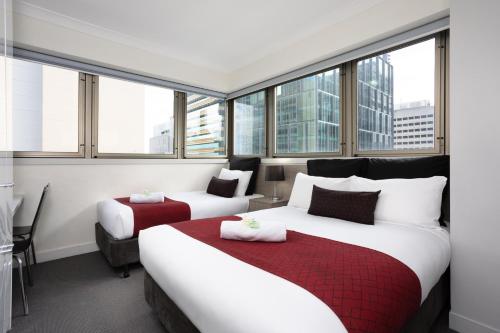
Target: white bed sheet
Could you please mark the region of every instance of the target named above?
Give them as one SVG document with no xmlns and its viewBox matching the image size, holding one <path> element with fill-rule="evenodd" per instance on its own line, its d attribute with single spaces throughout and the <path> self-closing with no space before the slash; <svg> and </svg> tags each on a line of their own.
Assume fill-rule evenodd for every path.
<svg viewBox="0 0 500 333">
<path fill-rule="evenodd" d="M 205 191 L 193 191 L 191 192 L 182 192 L 166 194 L 166 197 L 175 200 L 182 201 L 190 205 L 191 213 L 191 219 L 207 218 L 228 215 L 234 215 L 248 211 L 249 200 L 253 198 L 262 197 L 262 195 L 257 194 L 241 197 L 226 198 L 206 193 Z M 134 218 L 132 209 L 128 206 L 122 204 L 113 199 L 108 199 L 98 203 L 97 208 L 98 220 L 106 231 L 112 235 L 115 239 L 126 239 L 133 237 L 134 223 Z"/>
<path fill-rule="evenodd" d="M 286 280 L 238 260 L 210 246 L 198 241 L 167 225 L 163 225 L 141 231 L 139 237 L 140 256 L 142 264 L 160 286 L 188 317 L 201 332 L 231 332 L 235 333 L 258 332 L 347 332 L 337 316 L 327 305 L 304 289 Z M 422 286 L 422 302 L 447 268 L 450 258 L 449 234 L 445 229 L 438 227 L 428 228 L 382 223 L 370 226 L 328 218 L 309 215 L 305 210 L 288 206 L 242 214 L 262 220 L 283 220 L 287 225 L 287 229 L 362 246 L 383 252 L 403 262 L 415 272 Z"/>
</svg>

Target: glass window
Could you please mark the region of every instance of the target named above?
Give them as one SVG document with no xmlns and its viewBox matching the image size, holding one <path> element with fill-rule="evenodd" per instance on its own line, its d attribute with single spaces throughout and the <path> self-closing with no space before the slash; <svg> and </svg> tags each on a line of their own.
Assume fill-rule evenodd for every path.
<svg viewBox="0 0 500 333">
<path fill-rule="evenodd" d="M 413 143 L 402 147 L 394 145 L 393 138 L 394 128 L 399 126 L 394 123 L 394 119 L 406 120 L 419 118 L 431 113 L 429 116 L 434 117 L 435 73 L 435 38 L 367 59 L 362 60 L 357 62 L 358 72 L 357 83 L 358 151 L 405 149 L 434 149 L 434 142 L 422 144 Z M 410 127 L 410 131 L 419 130 L 421 125 L 417 123 L 402 124 Z M 371 78 L 366 77 L 366 64 L 372 64 Z M 382 141 L 372 140 L 380 134 L 387 134 L 387 139 Z M 372 113 L 385 116 L 366 119 Z M 365 100 L 367 95 L 371 96 L 369 101 Z M 384 120 L 386 126 L 381 126 Z M 378 64 L 378 69 L 373 64 Z M 377 103 L 374 102 L 377 96 Z"/>
<path fill-rule="evenodd" d="M 186 124 L 185 147 L 185 155 L 196 157 L 214 157 L 226 155 L 226 134 L 225 121 L 226 113 L 225 100 L 214 97 L 196 94 L 187 94 L 187 107 Z"/>
<path fill-rule="evenodd" d="M 277 154 L 300 153 L 333 152 L 339 152 L 340 126 L 340 69 L 334 69 L 277 86 L 275 90 L 275 125 L 276 141 L 275 145 Z"/>
<path fill-rule="evenodd" d="M 98 105 L 98 153 L 104 154 L 108 153 L 119 154 L 173 154 L 174 150 L 173 144 L 174 140 L 174 90 L 107 77 L 99 76 Z"/>
<path fill-rule="evenodd" d="M 265 127 L 266 123 L 265 119 L 266 115 L 265 91 L 262 91 L 235 99 L 234 104 L 234 141 L 233 143 L 235 155 L 265 155 Z"/>
<path fill-rule="evenodd" d="M 79 72 L 61 68 L 18 59 L 14 59 L 12 65 L 12 102 L 13 150 L 20 152 L 37 152 L 78 153 L 80 149 L 79 134 Z"/>
</svg>

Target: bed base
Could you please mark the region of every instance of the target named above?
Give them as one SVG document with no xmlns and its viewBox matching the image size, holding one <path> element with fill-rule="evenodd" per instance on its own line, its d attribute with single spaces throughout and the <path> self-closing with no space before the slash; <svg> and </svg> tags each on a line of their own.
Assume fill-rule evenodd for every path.
<svg viewBox="0 0 500 333">
<path fill-rule="evenodd" d="M 95 225 L 95 230 L 96 242 L 100 250 L 111 266 L 115 268 L 122 268 L 122 277 L 125 278 L 129 277 L 129 265 L 135 263 L 139 262 L 139 251 L 138 238 L 134 237 L 129 239 L 119 240 L 113 238 L 102 226 L 98 221 Z"/>
<path fill-rule="evenodd" d="M 199 333 L 200 331 L 196 327 L 175 303 L 161 288 L 145 269 L 144 283 L 145 299 L 157 315 L 160 321 L 169 333 Z M 450 292 L 449 269 L 441 277 L 438 283 L 432 289 L 419 310 L 411 320 L 410 319 L 401 332 L 408 333 L 419 333 L 430 332 L 432 326 L 443 309 L 449 307 Z"/>
</svg>

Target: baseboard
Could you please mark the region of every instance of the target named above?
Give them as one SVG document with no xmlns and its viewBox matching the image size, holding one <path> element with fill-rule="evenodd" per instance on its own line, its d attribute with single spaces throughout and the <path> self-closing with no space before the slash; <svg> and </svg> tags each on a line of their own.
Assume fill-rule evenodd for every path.
<svg viewBox="0 0 500 333">
<path fill-rule="evenodd" d="M 68 246 L 51 249 L 36 251 L 37 261 L 40 262 L 44 262 L 63 258 L 77 255 L 97 251 L 98 249 L 96 242 L 89 242 L 87 243 L 82 243 L 75 245 Z"/>
<path fill-rule="evenodd" d="M 500 333 L 500 329 L 495 328 L 485 324 L 464 316 L 456 313 L 450 310 L 449 317 L 449 327 L 454 330 L 461 333 L 466 333 L 470 332 L 479 333 Z"/>
</svg>

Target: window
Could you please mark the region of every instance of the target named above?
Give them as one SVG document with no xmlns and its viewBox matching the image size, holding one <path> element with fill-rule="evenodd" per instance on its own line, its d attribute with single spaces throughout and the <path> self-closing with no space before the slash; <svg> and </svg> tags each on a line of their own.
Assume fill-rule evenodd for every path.
<svg viewBox="0 0 500 333">
<path fill-rule="evenodd" d="M 276 155 L 331 152 L 340 152 L 340 146 L 340 70 L 337 68 L 280 85 L 275 88 L 275 145 Z"/>
<path fill-rule="evenodd" d="M 233 151 L 234 155 L 256 155 L 260 156 L 265 154 L 266 149 L 265 145 L 266 119 L 266 95 L 264 90 L 256 93 L 238 98 L 234 100 L 234 122 Z"/>
<path fill-rule="evenodd" d="M 83 112 L 80 101 L 80 89 L 84 90 L 79 80 L 80 72 L 18 59 L 14 59 L 12 63 L 12 108 L 13 148 L 17 156 L 83 156 Z"/>
<path fill-rule="evenodd" d="M 174 91 L 166 88 L 100 76 L 96 87 L 97 103 L 97 152 L 93 154 L 97 156 L 108 154 L 154 155 L 160 157 L 166 157 L 174 154 L 175 119 L 174 114 Z"/>
<path fill-rule="evenodd" d="M 222 157 L 226 156 L 226 104 L 224 99 L 209 96 L 187 93 L 187 106 L 185 134 L 185 157 Z"/>
<path fill-rule="evenodd" d="M 404 121 L 418 119 L 428 115 L 432 117 L 436 114 L 435 100 L 436 56 L 436 37 L 406 47 L 357 61 L 357 147 L 357 152 L 370 151 L 387 151 L 401 149 L 410 150 L 423 149 L 432 150 L 435 146 L 434 142 L 422 144 L 415 142 L 410 142 L 405 146 L 395 145 L 394 131 L 400 124 L 395 124 L 395 119 Z M 365 94 L 381 96 L 384 103 L 383 108 L 377 103 L 367 103 L 364 97 Z M 402 123 L 411 132 L 420 131 L 421 125 L 417 122 Z M 388 130 L 384 131 L 380 123 L 382 114 L 387 121 Z M 378 140 L 378 136 L 383 136 L 387 140 Z M 372 73 L 371 77 L 364 76 L 367 72 Z"/>
</svg>

